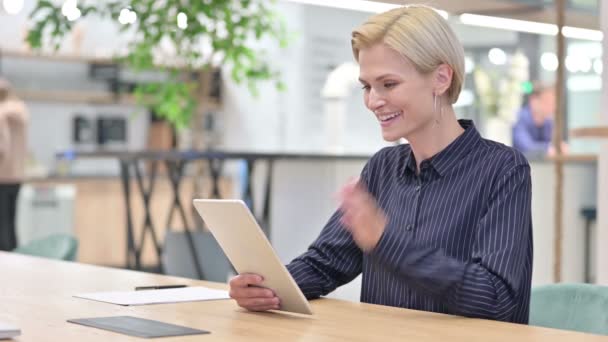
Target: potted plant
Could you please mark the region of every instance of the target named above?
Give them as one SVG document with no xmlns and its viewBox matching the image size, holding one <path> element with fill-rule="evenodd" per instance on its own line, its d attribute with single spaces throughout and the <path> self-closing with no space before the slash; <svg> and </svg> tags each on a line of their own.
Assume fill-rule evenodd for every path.
<svg viewBox="0 0 608 342">
<path fill-rule="evenodd" d="M 120 32 L 130 37 L 126 55 L 117 57 L 118 61 L 137 71 L 154 69 L 163 71 L 167 77 L 162 81 L 136 85 L 134 92 L 137 102 L 144 105 L 179 129 L 188 126 L 197 109 L 197 92 L 199 81 L 191 76 L 193 71 L 204 72 L 223 65 L 237 83 L 246 82 L 251 92 L 256 95 L 256 85 L 259 81 L 270 80 L 276 82 L 277 88 L 283 88 L 279 75 L 253 46 L 258 40 L 270 38 L 282 47 L 286 47 L 287 39 L 285 23 L 273 9 L 274 0 L 134 0 L 86 1 L 66 0 L 59 6 L 49 0 L 38 0 L 35 9 L 30 13 L 31 25 L 26 40 L 33 49 L 43 49 L 43 42 L 49 41 L 52 48 L 57 49 L 80 18 L 95 15 L 112 20 L 121 27 Z M 171 52 L 167 53 L 167 46 L 171 47 Z"/>
</svg>

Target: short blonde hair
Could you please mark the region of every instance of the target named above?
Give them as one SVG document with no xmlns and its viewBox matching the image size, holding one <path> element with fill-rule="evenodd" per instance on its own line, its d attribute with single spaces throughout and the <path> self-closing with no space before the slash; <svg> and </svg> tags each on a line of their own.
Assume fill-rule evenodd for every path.
<svg viewBox="0 0 608 342">
<path fill-rule="evenodd" d="M 427 74 L 433 71 L 441 64 L 448 64 L 453 71 L 452 81 L 447 91 L 451 103 L 456 103 L 464 82 L 464 54 L 463 47 L 445 19 L 433 8 L 423 5 L 409 5 L 372 16 L 363 24 L 352 32 L 352 49 L 355 58 L 358 62 L 359 51 L 378 43 L 384 43 L 408 59 L 421 74 Z"/>
</svg>

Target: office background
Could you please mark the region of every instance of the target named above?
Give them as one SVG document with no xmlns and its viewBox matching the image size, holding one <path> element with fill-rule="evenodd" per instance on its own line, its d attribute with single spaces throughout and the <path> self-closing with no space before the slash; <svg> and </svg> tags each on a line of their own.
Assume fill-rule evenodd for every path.
<svg viewBox="0 0 608 342">
<path fill-rule="evenodd" d="M 23 42 L 34 1 L 26 1 L 19 13 L 0 12 L 0 73 L 12 83 L 30 112 L 28 169 L 19 204 L 17 224 L 23 243 L 57 232 L 72 234 L 79 240 L 78 262 L 123 267 L 126 263 L 125 210 L 117 158 L 58 158 L 57 153 L 87 151 L 134 151 L 171 147 L 166 144 L 167 125 L 153 120 L 149 110 L 130 100 L 115 99 L 106 78 L 94 76 L 95 59 L 107 60 L 115 53 L 124 52 L 129 37 L 118 33 L 119 26 L 110 19 L 77 18 L 74 29 L 57 52 L 47 50 L 40 54 L 30 51 Z M 351 62 L 350 31 L 372 13 L 368 11 L 328 7 L 280 0 L 275 7 L 294 34 L 285 50 L 272 41 L 258 42 L 258 47 L 267 50 L 267 58 L 281 73 L 287 90 L 279 92 L 272 82 L 259 84 L 259 95 L 254 97 L 245 85 L 235 84 L 226 70 L 221 70 L 221 103 L 198 113 L 205 118 L 200 125 L 193 124 L 174 138 L 178 148 L 189 148 L 194 132 L 202 132 L 206 146 L 219 150 L 269 153 L 370 155 L 386 144 L 381 138 L 375 118 L 364 108 L 359 88 L 351 85 L 342 101 L 345 119 L 336 125 L 329 100 L 321 95 L 330 74 L 338 66 Z M 599 140 L 570 138 L 567 131 L 580 127 L 597 126 L 602 123 L 602 40 L 599 34 L 598 2 L 569 2 L 567 16 L 591 31 L 575 32 L 566 37 L 565 136 L 571 148 L 564 161 L 563 251 L 561 260 L 562 282 L 596 282 L 597 217 L 585 211 L 597 208 Z M 450 22 L 464 45 L 467 61 L 465 88 L 455 108 L 459 117 L 473 119 L 484 136 L 510 144 L 510 130 L 517 106 L 505 102 L 507 116 L 497 121 L 484 110 L 475 72 L 485 72 L 497 82 L 514 79 L 514 69 L 523 68 L 526 75 L 519 81 L 538 79 L 553 83 L 556 79 L 556 36 L 513 25 L 508 29 L 486 27 L 460 14 L 464 11 L 499 17 L 515 16 L 540 7 L 547 18 L 554 9 L 553 3 L 529 1 L 493 1 L 494 9 L 488 4 L 464 8 L 464 2 L 446 3 Z M 269 236 L 282 261 L 287 262 L 308 247 L 336 206 L 332 195 L 349 177 L 357 175 L 365 160 L 320 160 L 278 159 L 270 166 L 262 161 L 253 174 L 253 198 L 259 203 L 264 201 L 268 168 L 273 168 Z M 533 175 L 533 213 L 535 246 L 534 285 L 554 283 L 554 234 L 555 160 L 544 156 L 530 157 Z M 164 226 L 173 191 L 162 169 L 149 207 L 159 240 L 164 242 L 166 229 L 181 231 L 184 227 L 179 221 Z M 247 181 L 244 161 L 232 158 L 223 165 L 221 181 L 222 197 L 241 197 L 246 190 Z M 189 164 L 181 188 L 182 201 L 188 204 L 193 197 L 209 195 L 210 171 Z M 143 269 L 154 271 L 160 261 L 148 239 L 142 252 Z M 137 197 L 132 200 L 135 232 L 141 232 L 145 207 Z M 359 298 L 357 281 L 331 295 L 355 301 Z M 121 81 L 137 83 L 156 76 L 152 73 L 136 74 L 127 69 L 121 73 Z M 189 226 L 197 226 L 196 218 L 187 205 Z M 203 178 L 205 183 L 197 194 L 194 182 Z M 42 199 L 55 201 L 53 206 L 40 205 Z M 510 96 L 520 99 L 522 92 Z"/>
</svg>

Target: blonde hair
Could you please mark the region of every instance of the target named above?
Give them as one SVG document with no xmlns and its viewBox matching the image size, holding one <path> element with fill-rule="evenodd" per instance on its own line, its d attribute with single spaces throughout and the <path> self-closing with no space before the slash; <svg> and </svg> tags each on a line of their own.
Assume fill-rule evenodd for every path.
<svg viewBox="0 0 608 342">
<path fill-rule="evenodd" d="M 421 74 L 427 74 L 434 71 L 441 64 L 448 64 L 453 71 L 452 81 L 447 91 L 448 97 L 451 103 L 456 103 L 464 82 L 464 53 L 463 48 L 455 34 L 446 21 L 435 9 L 424 5 L 409 5 L 372 16 L 363 24 L 353 31 L 351 43 L 354 56 L 358 62 L 359 51 L 378 43 L 384 43 L 408 59 Z"/>
</svg>

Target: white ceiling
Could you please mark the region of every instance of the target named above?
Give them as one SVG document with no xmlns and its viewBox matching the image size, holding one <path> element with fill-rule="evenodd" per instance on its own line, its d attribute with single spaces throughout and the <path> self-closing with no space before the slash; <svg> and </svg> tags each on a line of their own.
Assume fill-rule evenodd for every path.
<svg viewBox="0 0 608 342">
<path fill-rule="evenodd" d="M 374 1 L 394 4 L 423 3 L 444 10 L 452 14 L 471 13 L 503 17 L 556 24 L 556 15 L 554 6 L 540 6 L 537 4 L 527 4 L 520 1 L 498 0 L 432 0 L 428 1 L 380 0 L 371 0 Z M 599 20 L 598 15 L 582 11 L 568 10 L 565 16 L 566 26 L 571 26 L 599 30 Z"/>
</svg>

